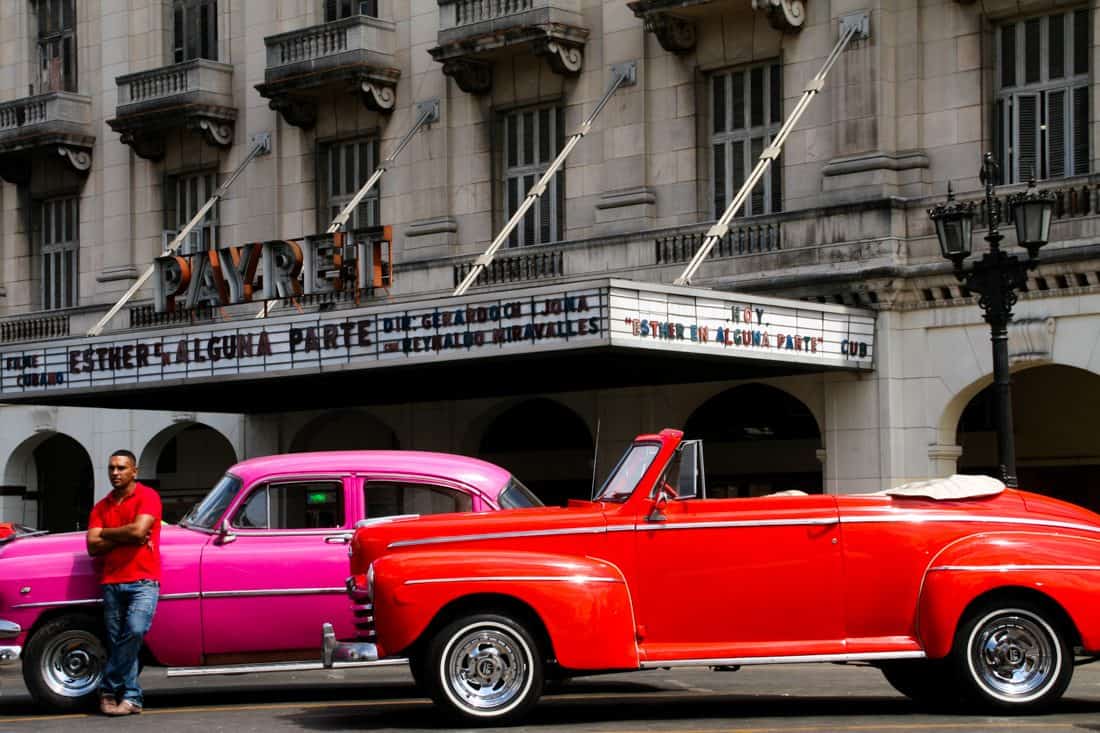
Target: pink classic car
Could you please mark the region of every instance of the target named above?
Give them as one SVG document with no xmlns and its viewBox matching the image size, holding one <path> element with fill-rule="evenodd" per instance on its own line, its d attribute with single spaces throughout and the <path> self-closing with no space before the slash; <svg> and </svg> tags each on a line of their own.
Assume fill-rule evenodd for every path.
<svg viewBox="0 0 1100 733">
<path fill-rule="evenodd" d="M 748 498 L 708 497 L 701 441 L 683 440 L 681 431 L 638 436 L 592 502 L 572 501 L 568 507 L 420 518 L 358 531 L 353 541 L 348 590 L 355 607 L 356 636 L 341 642 L 341 631 L 325 628 L 323 660 L 408 658 L 417 683 L 439 706 L 466 725 L 518 721 L 541 697 L 545 680 L 612 671 L 680 667 L 713 667 L 800 662 L 862 662 L 879 666 L 893 687 L 920 702 L 961 702 L 972 708 L 1008 713 L 1035 712 L 1056 702 L 1070 682 L 1076 662 L 1100 661 L 1100 516 L 1054 499 L 1011 489 L 988 477 L 961 477 L 910 484 L 876 494 L 836 496 L 794 493 Z"/>
<path fill-rule="evenodd" d="M 323 621 L 343 618 L 343 633 L 354 633 L 345 586 L 348 558 L 347 545 L 356 527 L 430 514 L 483 511 L 540 505 L 538 500 L 506 470 L 474 458 L 404 450 L 284 454 L 237 463 L 178 525 L 165 525 L 162 531 L 163 582 L 156 617 L 146 640 L 146 664 L 169 667 L 168 676 L 313 668 L 321 665 L 316 660 L 317 637 Z M 0 663 L 23 662 L 23 675 L 30 693 L 41 706 L 53 710 L 76 710 L 95 698 L 104 662 L 98 588 L 92 560 L 86 555 L 84 533 L 29 536 L 16 532 L 0 542 Z"/>
</svg>

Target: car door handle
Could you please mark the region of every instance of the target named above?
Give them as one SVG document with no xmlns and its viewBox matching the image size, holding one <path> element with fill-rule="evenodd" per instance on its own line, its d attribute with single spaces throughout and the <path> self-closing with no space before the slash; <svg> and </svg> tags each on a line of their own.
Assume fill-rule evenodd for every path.
<svg viewBox="0 0 1100 733">
<path fill-rule="evenodd" d="M 351 540 L 353 535 L 349 532 L 344 534 L 325 537 L 325 543 L 330 544 L 348 544 Z"/>
</svg>

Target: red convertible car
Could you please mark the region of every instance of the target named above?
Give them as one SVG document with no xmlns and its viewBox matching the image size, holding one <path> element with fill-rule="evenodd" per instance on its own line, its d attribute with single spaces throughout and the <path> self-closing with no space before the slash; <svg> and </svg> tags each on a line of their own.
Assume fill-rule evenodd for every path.
<svg viewBox="0 0 1100 733">
<path fill-rule="evenodd" d="M 347 586 L 354 603 L 357 638 L 338 642 L 330 626 L 324 629 L 323 662 L 407 656 L 416 680 L 439 705 L 466 722 L 496 723 L 519 718 L 538 701 L 546 678 L 660 667 L 856 661 L 875 664 L 898 690 L 920 701 L 954 701 L 999 712 L 1030 712 L 1055 702 L 1068 686 L 1076 662 L 1100 654 L 1100 515 L 1049 498 L 1010 489 L 986 477 L 952 477 L 871 495 L 779 495 L 754 498 L 706 498 L 701 443 L 683 440 L 679 430 L 637 437 L 592 502 L 573 502 L 566 508 L 534 508 L 488 514 L 424 517 L 359 531 L 352 539 L 352 573 Z"/>
</svg>

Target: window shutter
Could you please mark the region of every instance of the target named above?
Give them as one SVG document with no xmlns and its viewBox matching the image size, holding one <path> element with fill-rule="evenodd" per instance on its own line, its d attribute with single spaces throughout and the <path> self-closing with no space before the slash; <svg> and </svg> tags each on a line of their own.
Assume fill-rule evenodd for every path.
<svg viewBox="0 0 1100 733">
<path fill-rule="evenodd" d="M 1088 74 L 1089 50 L 1089 10 L 1077 10 L 1073 16 L 1074 46 L 1073 50 L 1074 66 L 1074 74 Z"/>
<path fill-rule="evenodd" d="M 1007 87 L 1016 86 L 1016 24 L 1007 24 L 1002 27 L 1000 36 L 1001 48 L 1000 60 L 1001 68 L 1001 87 Z"/>
<path fill-rule="evenodd" d="M 1063 90 L 1049 92 L 1046 96 L 1047 108 L 1046 117 L 1047 121 L 1048 177 L 1061 177 L 1066 175 L 1066 139 L 1065 128 L 1066 124 L 1065 107 L 1066 95 Z"/>
<path fill-rule="evenodd" d="M 1065 46 L 1064 41 L 1066 16 L 1059 15 L 1049 17 L 1048 36 L 1048 79 L 1059 79 L 1064 77 L 1065 55 Z"/>
<path fill-rule="evenodd" d="M 1041 81 L 1041 56 L 1040 52 L 1041 42 L 1040 19 L 1036 18 L 1025 22 L 1025 52 L 1024 56 L 1025 66 L 1025 83 L 1034 83 Z"/>
<path fill-rule="evenodd" d="M 1089 143 L 1089 110 L 1088 87 L 1083 86 L 1073 89 L 1072 131 L 1073 159 L 1073 175 L 1083 175 L 1089 173 L 1090 154 Z"/>
<path fill-rule="evenodd" d="M 1020 95 L 1016 98 L 1018 119 L 1017 124 L 1018 129 L 1016 150 L 1017 166 L 1015 180 L 1025 180 L 1033 174 L 1039 175 L 1037 152 L 1038 148 L 1038 107 L 1036 95 Z"/>
<path fill-rule="evenodd" d="M 329 181 L 329 163 L 330 155 L 328 145 L 317 145 L 315 155 L 315 184 L 317 231 L 324 231 L 331 220 L 328 203 L 330 198 Z"/>
</svg>

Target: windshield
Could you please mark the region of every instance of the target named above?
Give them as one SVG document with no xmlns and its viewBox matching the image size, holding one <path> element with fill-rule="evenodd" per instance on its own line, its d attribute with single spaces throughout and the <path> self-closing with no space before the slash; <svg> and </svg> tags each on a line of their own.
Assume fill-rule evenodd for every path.
<svg viewBox="0 0 1100 733">
<path fill-rule="evenodd" d="M 656 443 L 642 443 L 633 445 L 624 455 L 596 496 L 597 501 L 621 502 L 626 500 L 633 492 L 640 480 L 659 452 L 660 445 Z"/>
<path fill-rule="evenodd" d="M 241 486 L 241 480 L 231 474 L 225 474 L 203 499 L 179 522 L 181 526 L 192 527 L 200 529 L 214 529 L 216 524 L 239 491 Z"/>
<path fill-rule="evenodd" d="M 515 477 L 511 477 L 507 485 L 502 491 L 498 497 L 498 499 L 501 509 L 508 509 L 534 507 L 543 506 L 542 502 L 524 485 Z"/>
</svg>

